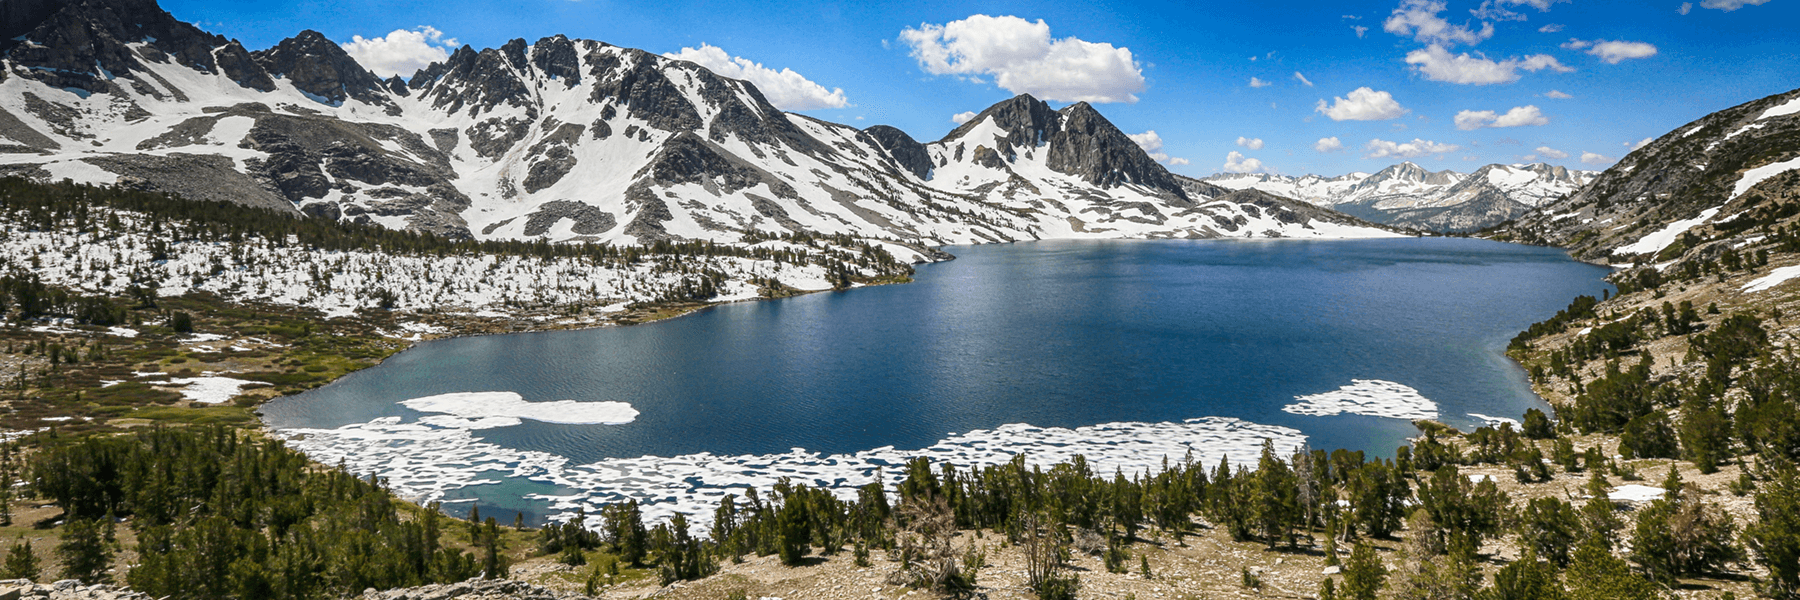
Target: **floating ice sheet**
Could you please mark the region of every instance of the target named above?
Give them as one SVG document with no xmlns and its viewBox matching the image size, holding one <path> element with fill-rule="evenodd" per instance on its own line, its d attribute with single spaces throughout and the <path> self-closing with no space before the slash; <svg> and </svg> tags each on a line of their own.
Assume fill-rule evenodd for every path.
<svg viewBox="0 0 1800 600">
<path fill-rule="evenodd" d="M 665 519 L 678 512 L 687 516 L 697 533 L 710 527 L 712 511 L 721 497 L 755 488 L 765 492 L 782 478 L 830 490 L 842 499 L 854 500 L 859 487 L 877 480 L 878 473 L 890 489 L 904 477 L 904 464 L 918 456 L 967 468 L 1004 464 L 1023 453 L 1029 464 L 1048 467 L 1082 454 L 1095 474 L 1160 472 L 1164 464 L 1177 464 L 1189 457 L 1209 468 L 1227 455 L 1235 465 L 1254 467 L 1264 440 L 1270 440 L 1284 457 L 1303 444 L 1306 436 L 1297 430 L 1217 417 L 1158 423 L 1111 423 L 1068 429 L 1017 424 L 953 435 L 925 449 L 905 450 L 885 447 L 849 454 L 825 455 L 797 448 L 782 454 L 721 456 L 705 453 L 668 457 L 615 458 L 576 466 L 560 455 L 502 447 L 484 440 L 464 422 L 448 428 L 431 417 L 407 424 L 398 416 L 332 429 L 289 429 L 280 431 L 293 446 L 325 465 L 342 463 L 359 476 L 378 474 L 400 495 L 423 502 L 441 499 L 450 491 L 518 477 L 577 491 L 563 496 L 537 495 L 562 519 L 582 506 L 592 515 L 606 504 L 637 499 L 648 519 Z"/>
<path fill-rule="evenodd" d="M 398 404 L 420 412 L 447 414 L 456 417 L 484 422 L 491 427 L 505 420 L 511 420 L 510 425 L 519 424 L 519 419 L 528 419 L 542 422 L 565 424 L 626 424 L 635 420 L 639 413 L 629 403 L 609 401 L 603 402 L 580 402 L 569 400 L 546 402 L 528 402 L 519 394 L 512 392 L 464 392 L 430 396 L 403 401 Z"/>
<path fill-rule="evenodd" d="M 1438 407 L 1436 403 L 1420 395 L 1417 390 L 1405 385 L 1389 381 L 1356 379 L 1351 384 L 1329 392 L 1295 397 L 1297 402 L 1283 407 L 1283 411 L 1295 414 L 1318 416 L 1327 416 L 1345 413 L 1410 420 L 1438 419 Z"/>
</svg>

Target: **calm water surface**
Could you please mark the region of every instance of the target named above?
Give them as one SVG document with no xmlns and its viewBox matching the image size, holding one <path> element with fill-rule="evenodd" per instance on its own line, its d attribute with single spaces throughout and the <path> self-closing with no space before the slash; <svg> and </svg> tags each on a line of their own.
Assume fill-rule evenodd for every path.
<svg viewBox="0 0 1800 600">
<path fill-rule="evenodd" d="M 411 421 L 421 416 L 396 402 L 450 392 L 513 391 L 530 400 L 627 401 L 642 414 L 626 426 L 533 423 L 476 432 L 487 443 L 560 455 L 578 463 L 617 457 L 779 453 L 795 447 L 842 454 L 888 445 L 904 449 L 925 447 L 951 434 L 1015 423 L 1068 427 L 1123 421 L 1158 422 L 1220 415 L 1302 430 L 1318 448 L 1348 447 L 1386 456 L 1413 429 L 1401 420 L 1362 416 L 1305 417 L 1280 411 L 1297 396 L 1330 391 L 1362 378 L 1409 385 L 1439 404 L 1443 420 L 1465 428 L 1478 422 L 1469 413 L 1515 417 L 1541 403 L 1502 350 L 1514 333 L 1555 313 L 1578 294 L 1600 294 L 1607 269 L 1575 262 L 1557 250 L 1461 239 L 1406 239 L 1366 241 L 1065 241 L 947 248 L 958 260 L 919 267 L 916 283 L 723 306 L 669 321 L 633 327 L 480 337 L 428 342 L 334 384 L 266 405 L 265 420 L 275 428 L 329 428 L 395 416 Z M 522 488 L 501 485 L 471 488 L 484 503 Z"/>
</svg>

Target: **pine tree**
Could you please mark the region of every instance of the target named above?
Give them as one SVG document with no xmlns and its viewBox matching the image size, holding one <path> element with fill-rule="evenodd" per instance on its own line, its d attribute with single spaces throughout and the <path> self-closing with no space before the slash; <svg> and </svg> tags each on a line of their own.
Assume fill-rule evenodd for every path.
<svg viewBox="0 0 1800 600">
<path fill-rule="evenodd" d="M 1375 600 L 1385 583 L 1388 571 L 1371 545 L 1359 542 L 1354 547 L 1344 570 L 1344 582 L 1339 597 L 1345 600 Z"/>
<path fill-rule="evenodd" d="M 56 555 L 63 565 L 62 577 L 78 580 L 90 584 L 103 582 L 113 557 L 113 547 L 108 528 L 96 520 L 77 519 L 67 522 L 61 535 L 61 542 L 56 550 Z"/>
<path fill-rule="evenodd" d="M 1770 597 L 1787 599 L 1800 598 L 1800 476 L 1791 466 L 1777 471 L 1756 493 L 1755 502 L 1758 517 L 1756 523 L 1746 528 L 1744 535 L 1745 544 L 1753 550 L 1756 562 L 1768 570 L 1769 574 L 1759 586 L 1759 591 Z"/>
<path fill-rule="evenodd" d="M 12 546 L 7 555 L 0 578 L 36 580 L 39 575 L 39 564 L 29 541 L 21 539 Z"/>
<path fill-rule="evenodd" d="M 1494 574 L 1493 585 L 1479 597 L 1483 600 L 1565 600 L 1567 593 L 1557 575 L 1556 566 L 1540 560 L 1528 549 L 1525 554 Z"/>
<path fill-rule="evenodd" d="M 1609 550 L 1594 539 L 1590 539 L 1574 552 L 1567 574 L 1568 600 L 1660 600 L 1661 595 L 1653 582 L 1632 572 L 1626 562 L 1613 556 Z"/>
</svg>

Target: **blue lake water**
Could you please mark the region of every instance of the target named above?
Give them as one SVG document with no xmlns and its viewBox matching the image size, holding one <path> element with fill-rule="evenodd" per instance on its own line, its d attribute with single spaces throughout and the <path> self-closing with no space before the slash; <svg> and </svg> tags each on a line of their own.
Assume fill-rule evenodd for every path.
<svg viewBox="0 0 1800 600">
<path fill-rule="evenodd" d="M 1559 250 L 1459 239 L 1337 241 L 1061 241 L 947 248 L 958 260 L 919 267 L 915 283 L 716 307 L 687 317 L 638 326 L 430 341 L 323 388 L 270 403 L 262 411 L 275 430 L 322 430 L 377 422 L 378 434 L 319 438 L 309 452 L 398 480 L 426 466 L 430 472 L 400 486 L 537 517 L 556 512 L 554 499 L 522 499 L 528 494 L 606 499 L 588 488 L 647 478 L 612 469 L 566 478 L 539 463 L 575 465 L 638 457 L 773 455 L 798 447 L 830 456 L 886 447 L 921 449 L 957 434 L 1017 423 L 1066 428 L 1118 422 L 1159 423 L 1222 416 L 1304 432 L 1313 448 L 1353 448 L 1385 456 L 1415 430 L 1403 419 L 1356 415 L 1308 416 L 1281 411 L 1299 396 L 1324 393 L 1364 379 L 1399 383 L 1437 403 L 1441 420 L 1466 429 L 1480 423 L 1471 413 L 1515 418 L 1541 402 L 1502 350 L 1516 332 L 1552 315 L 1579 294 L 1600 295 L 1607 269 L 1573 261 Z M 450 434 L 412 424 L 426 416 L 396 403 L 437 393 L 515 391 L 529 401 L 621 401 L 641 412 L 624 425 L 558 425 L 527 420 L 518 425 L 454 432 L 453 444 L 430 436 Z M 480 475 L 451 486 L 441 482 L 477 454 L 490 463 Z M 674 480 L 697 481 L 701 475 L 672 473 Z"/>
</svg>

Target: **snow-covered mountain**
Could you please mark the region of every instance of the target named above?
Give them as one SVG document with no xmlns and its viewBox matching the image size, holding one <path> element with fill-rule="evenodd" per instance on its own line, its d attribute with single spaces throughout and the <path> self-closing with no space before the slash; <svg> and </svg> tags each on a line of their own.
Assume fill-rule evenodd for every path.
<svg viewBox="0 0 1800 600">
<path fill-rule="evenodd" d="M 1497 238 L 1567 247 L 1576 257 L 1597 262 L 1672 265 L 1679 261 L 1715 261 L 1727 252 L 1750 252 L 1781 238 L 1780 233 L 1797 225 L 1794 216 L 1800 213 L 1800 89 L 1749 101 L 1708 115 L 1659 137 L 1625 156 L 1584 188 L 1564 199 L 1548 203 L 1496 234 Z M 1778 244 L 1775 251 L 1791 251 L 1791 246 Z"/>
<path fill-rule="evenodd" d="M 1329 207 L 1376 222 L 1441 231 L 1467 231 L 1485 228 L 1527 213 L 1535 207 L 1577 191 L 1597 176 L 1598 172 L 1574 170 L 1542 163 L 1486 166 L 1467 174 L 1448 170 L 1432 172 L 1408 161 L 1372 174 L 1358 172 L 1331 178 L 1316 175 L 1288 176 L 1265 174 L 1222 174 L 1203 180 L 1227 189 L 1256 189 Z"/>
<path fill-rule="evenodd" d="M 378 79 L 323 35 L 309 30 L 259 52 L 178 21 L 150 0 L 21 0 L 5 7 L 0 52 L 0 173 L 138 187 L 288 210 L 316 218 L 362 221 L 455 237 L 647 244 L 665 240 L 745 241 L 747 236 L 804 232 L 892 240 L 914 246 L 1066 237 L 1354 237 L 1392 234 L 1341 214 L 1296 212 L 1299 203 L 1276 198 L 1277 209 L 1200 194 L 1165 170 L 1085 102 L 1057 110 L 1026 95 L 997 104 L 935 143 L 922 144 L 894 127 L 854 128 L 779 111 L 748 82 L 721 77 L 695 64 L 600 42 L 558 36 L 478 50 L 468 47 L 408 78 Z"/>
</svg>

